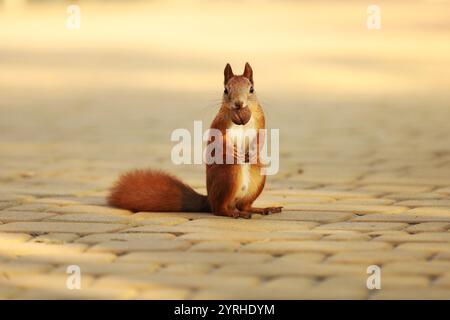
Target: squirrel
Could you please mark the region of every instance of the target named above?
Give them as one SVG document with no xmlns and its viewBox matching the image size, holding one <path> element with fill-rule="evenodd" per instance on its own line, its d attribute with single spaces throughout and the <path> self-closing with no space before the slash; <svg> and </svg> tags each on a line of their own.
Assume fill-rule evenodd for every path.
<svg viewBox="0 0 450 320">
<path fill-rule="evenodd" d="M 265 183 L 265 175 L 260 172 L 263 166 L 260 160 L 260 154 L 256 152 L 256 160 L 248 164 L 248 151 L 249 145 L 245 143 L 245 161 L 238 163 L 216 163 L 206 164 L 206 172 L 207 196 L 200 194 L 173 175 L 161 171 L 149 169 L 143 170 L 133 170 L 122 175 L 112 188 L 107 201 L 110 205 L 136 212 L 140 211 L 161 212 L 209 212 L 219 216 L 250 218 L 253 213 L 262 214 L 276 213 L 281 212 L 282 207 L 258 208 L 251 206 L 263 190 Z M 257 99 L 254 88 L 253 71 L 249 63 L 246 63 L 243 75 L 234 75 L 231 67 L 228 63 L 224 70 L 224 90 L 221 108 L 212 123 L 210 128 L 221 132 L 225 150 L 229 151 L 226 145 L 230 130 L 244 130 L 253 129 L 257 131 L 265 128 L 265 120 L 263 110 Z M 260 146 L 262 139 L 255 139 L 256 145 Z M 236 150 L 234 145 L 230 152 L 234 153 Z M 213 143 L 210 137 L 208 144 Z M 235 160 L 237 154 L 232 154 Z"/>
</svg>

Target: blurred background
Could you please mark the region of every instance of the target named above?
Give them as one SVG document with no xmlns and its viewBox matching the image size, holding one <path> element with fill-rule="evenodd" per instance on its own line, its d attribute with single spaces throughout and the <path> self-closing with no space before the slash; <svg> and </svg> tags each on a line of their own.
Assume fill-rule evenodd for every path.
<svg viewBox="0 0 450 320">
<path fill-rule="evenodd" d="M 316 149 L 344 142 L 350 152 L 359 146 L 398 147 L 398 132 L 403 132 L 402 141 L 428 147 L 430 135 L 421 140 L 415 133 L 430 132 L 428 128 L 448 126 L 450 73 L 450 1 L 375 1 L 381 10 L 381 30 L 371 30 L 367 28 L 368 7 L 373 1 L 278 1 L 264 0 L 224 1 L 216 0 L 92 1 L 48 1 L 2 0 L 0 6 L 0 143 L 18 156 L 46 150 L 46 144 L 63 143 L 71 146 L 74 157 L 110 158 L 120 154 L 131 164 L 152 163 L 149 149 L 160 148 L 168 164 L 171 146 L 170 133 L 177 127 L 192 128 L 193 120 L 204 120 L 206 128 L 217 111 L 223 90 L 223 68 L 229 61 L 237 74 L 241 73 L 247 60 L 254 68 L 256 91 L 266 111 L 269 127 L 281 128 L 282 152 L 301 152 L 303 141 Z M 72 3 L 80 7 L 80 29 L 66 27 L 71 15 L 67 10 Z M 445 145 L 445 131 L 431 137 L 435 142 Z M 89 146 L 95 150 L 105 146 L 104 153 L 87 153 Z M 288 145 L 295 142 L 297 150 Z M 24 153 L 17 151 L 20 145 Z"/>
</svg>

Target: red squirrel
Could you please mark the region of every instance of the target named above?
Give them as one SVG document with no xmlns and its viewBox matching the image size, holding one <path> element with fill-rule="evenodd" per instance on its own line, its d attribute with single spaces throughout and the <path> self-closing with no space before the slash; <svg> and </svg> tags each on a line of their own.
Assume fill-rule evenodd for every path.
<svg viewBox="0 0 450 320">
<path fill-rule="evenodd" d="M 263 165 L 260 160 L 260 153 L 256 152 L 256 160 L 249 163 L 248 154 L 249 145 L 245 143 L 245 161 L 233 163 L 216 163 L 206 164 L 207 196 L 200 194 L 174 176 L 160 171 L 152 170 L 136 170 L 123 174 L 113 187 L 108 199 L 108 203 L 113 206 L 133 211 L 170 212 L 210 212 L 219 216 L 251 218 L 252 213 L 265 214 L 281 212 L 282 207 L 258 208 L 251 206 L 263 190 L 265 183 L 265 176 L 261 171 Z M 246 63 L 244 73 L 240 75 L 234 75 L 230 64 L 226 65 L 224 72 L 224 90 L 221 108 L 212 123 L 210 128 L 219 130 L 222 134 L 223 149 L 234 154 L 235 149 L 226 149 L 226 142 L 232 139 L 226 134 L 233 130 L 244 130 L 253 129 L 257 131 L 265 128 L 265 120 L 262 108 L 258 101 L 254 90 L 253 71 L 250 65 Z M 263 140 L 258 137 L 256 141 L 258 151 Z M 209 139 L 208 144 L 213 142 Z"/>
</svg>

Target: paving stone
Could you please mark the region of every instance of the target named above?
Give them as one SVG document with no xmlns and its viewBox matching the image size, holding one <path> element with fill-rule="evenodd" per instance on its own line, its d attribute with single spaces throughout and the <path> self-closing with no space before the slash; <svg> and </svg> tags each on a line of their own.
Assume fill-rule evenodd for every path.
<svg viewBox="0 0 450 320">
<path fill-rule="evenodd" d="M 48 233 L 50 234 L 45 234 L 34 238 L 30 241 L 38 243 L 57 244 L 63 244 L 72 242 L 79 237 L 78 235 L 71 233 Z"/>
<path fill-rule="evenodd" d="M 124 224 L 129 223 L 130 219 L 126 216 L 113 215 L 101 214 L 97 214 L 82 213 L 78 214 L 65 214 L 57 215 L 45 220 L 51 221 L 72 222 L 89 222 L 110 223 L 122 223 Z"/>
<path fill-rule="evenodd" d="M 155 239 L 151 241 L 142 240 L 116 241 L 115 240 L 99 243 L 90 248 L 88 252 L 109 252 L 113 253 L 120 254 L 127 252 L 136 251 L 171 251 L 182 250 L 186 249 L 190 247 L 190 243 L 187 241 L 175 241 L 160 239 Z"/>
<path fill-rule="evenodd" d="M 102 206 L 86 205 L 69 205 L 71 206 L 66 206 L 55 208 L 50 212 L 53 212 L 67 214 L 83 213 L 92 214 L 96 214 L 101 215 L 99 214 L 114 215 L 130 215 L 131 211 L 114 208 Z"/>
<path fill-rule="evenodd" d="M 322 240 L 333 241 L 368 241 L 372 239 L 369 235 L 360 233 L 358 232 L 341 232 L 343 233 L 338 233 L 327 235 L 322 238 Z"/>
<path fill-rule="evenodd" d="M 240 242 L 236 241 L 222 241 L 218 240 L 220 241 L 205 241 L 197 243 L 192 246 L 191 245 L 190 251 L 209 252 L 231 252 L 235 251 L 241 246 Z"/>
<path fill-rule="evenodd" d="M 340 204 L 347 204 L 366 205 L 389 205 L 395 203 L 395 200 L 382 198 L 350 198 L 346 199 L 341 199 L 335 203 Z"/>
<path fill-rule="evenodd" d="M 189 227 L 203 227 L 234 231 L 243 231 L 247 232 L 256 231 L 260 232 L 281 231 L 297 231 L 310 229 L 317 224 L 310 222 L 286 221 L 280 221 L 274 224 L 272 221 L 260 220 L 255 220 L 229 219 L 223 218 L 225 219 L 203 219 L 193 220 L 182 225 L 180 227 L 188 226 Z"/>
<path fill-rule="evenodd" d="M 411 200 L 401 201 L 395 204 L 397 205 L 411 207 L 447 207 L 447 212 L 450 216 L 450 200 L 440 199 L 434 199 L 430 200 Z"/>
<path fill-rule="evenodd" d="M 399 244 L 396 248 L 396 249 L 403 250 L 408 250 L 422 252 L 440 253 L 441 252 L 450 252 L 450 247 L 448 243 L 438 242 L 430 242 L 428 243 L 421 242 L 417 243 L 405 243 Z"/>
<path fill-rule="evenodd" d="M 142 212 L 132 216 L 132 217 L 134 221 L 138 221 L 139 224 L 144 225 L 150 224 L 161 225 L 176 225 L 184 223 L 189 221 L 189 219 L 180 217 L 161 217 L 155 216 L 151 213 L 142 213 Z"/>
<path fill-rule="evenodd" d="M 265 277 L 275 277 L 284 276 L 288 277 L 292 276 L 313 277 L 324 277 L 344 275 L 354 275 L 367 276 L 366 272 L 367 266 L 363 266 L 351 264 L 335 264 L 305 263 L 294 261 L 284 261 L 280 260 L 275 262 L 252 264 L 244 264 L 246 263 L 224 265 L 218 268 L 213 274 L 230 275 L 241 275 L 245 274 L 254 276 Z"/>
<path fill-rule="evenodd" d="M 308 197 L 304 196 L 282 196 L 278 195 L 278 196 L 273 195 L 269 196 L 264 194 L 256 200 L 253 204 L 256 207 L 284 206 L 289 206 L 290 204 L 309 203 L 326 203 L 335 202 L 335 199 L 331 197 L 326 197 L 312 196 Z"/>
<path fill-rule="evenodd" d="M 80 253 L 86 250 L 87 246 L 82 244 L 66 244 L 64 248 L 60 245 L 51 245 L 43 243 L 27 242 L 25 243 L 0 243 L 0 254 L 14 257 L 15 256 L 31 256 L 36 255 L 38 256 L 43 254 L 52 255 L 72 254 L 76 253 Z"/>
<path fill-rule="evenodd" d="M 40 212 L 26 211 L 0 211 L 0 221 L 5 223 L 9 222 L 26 221 L 40 221 L 45 219 L 57 215 L 53 213 Z"/>
<path fill-rule="evenodd" d="M 95 244 L 110 241 L 127 241 L 136 240 L 149 241 L 165 239 L 174 239 L 176 236 L 168 233 L 100 233 L 96 234 L 92 234 L 81 237 L 75 242 L 90 244 Z"/>
<path fill-rule="evenodd" d="M 448 218 L 450 217 L 450 206 L 449 208 L 439 207 L 421 207 L 417 208 L 411 209 L 406 213 L 413 214 L 421 214 L 429 216 L 443 217 Z"/>
<path fill-rule="evenodd" d="M 40 263 L 27 263 L 15 261 L 13 261 L 2 263 L 0 263 L 1 277 L 8 278 L 13 275 L 30 274 L 37 274 L 46 272 L 52 269 L 52 265 L 48 264 Z"/>
<path fill-rule="evenodd" d="M 369 265 L 373 264 L 378 265 L 382 265 L 388 262 L 405 261 L 411 261 L 414 263 L 418 261 L 424 260 L 430 256 L 430 253 L 422 252 L 409 251 L 395 250 L 386 251 L 378 252 L 375 254 L 369 251 L 345 252 L 340 252 L 333 255 L 327 259 L 327 262 L 332 263 L 339 263 L 364 264 Z"/>
<path fill-rule="evenodd" d="M 258 285 L 260 281 L 257 277 L 251 276 L 229 276 L 206 274 L 193 274 L 188 277 L 183 274 L 153 274 L 155 275 L 139 276 L 130 275 L 126 276 L 110 275 L 102 277 L 96 281 L 94 288 L 120 288 L 124 286 L 139 289 L 156 289 L 162 286 L 163 287 L 195 288 L 233 288 L 237 290 L 244 288 Z"/>
<path fill-rule="evenodd" d="M 435 191 L 435 192 L 440 193 L 447 195 L 450 195 L 450 186 L 448 186 L 446 187 L 440 188 L 436 190 Z"/>
<path fill-rule="evenodd" d="M 35 233 L 56 233 L 54 232 L 71 233 L 84 234 L 101 233 L 118 231 L 124 229 L 124 225 L 120 224 L 89 223 L 63 222 L 14 222 L 0 225 L 0 232 L 12 232 Z"/>
<path fill-rule="evenodd" d="M 272 190 L 268 193 L 278 195 L 306 196 L 329 197 L 336 199 L 355 198 L 362 198 L 382 196 L 380 192 L 351 191 L 341 191 L 321 189 L 315 189 L 313 190 Z"/>
<path fill-rule="evenodd" d="M 273 260 L 273 262 L 279 263 L 283 263 L 283 262 L 296 264 L 317 263 L 323 261 L 325 257 L 325 254 L 316 252 L 301 252 L 303 253 L 298 253 L 288 254 L 284 255 Z"/>
<path fill-rule="evenodd" d="M 27 203 L 29 204 L 24 204 L 8 208 L 9 211 L 21 211 L 21 212 L 25 211 L 38 212 L 51 212 L 58 207 L 53 205 L 38 203 Z"/>
<path fill-rule="evenodd" d="M 2 300 L 11 299 L 15 297 L 20 291 L 21 290 L 14 286 L 12 286 L 2 285 L 0 288 L 0 299 Z"/>
<path fill-rule="evenodd" d="M 450 270 L 450 261 L 438 260 L 433 260 L 431 261 L 415 261 L 414 263 L 408 262 L 396 262 L 388 263 L 383 266 L 382 270 L 383 274 L 400 274 L 404 275 L 417 274 L 422 275 L 437 276 L 442 275 L 446 273 Z"/>
<path fill-rule="evenodd" d="M 392 206 L 370 205 L 344 204 L 333 203 L 329 204 L 308 204 L 296 205 L 295 208 L 291 208 L 290 210 L 311 211 L 334 211 L 351 213 L 358 214 L 383 213 L 400 213 L 408 210 L 408 207 L 400 206 Z"/>
<path fill-rule="evenodd" d="M 190 276 L 194 274 L 205 274 L 209 272 L 213 267 L 212 265 L 203 263 L 197 263 L 193 262 L 191 263 L 185 263 L 171 264 L 165 267 L 164 269 L 160 270 L 159 274 L 169 275 L 172 274 Z"/>
<path fill-rule="evenodd" d="M 367 232 L 383 230 L 400 230 L 405 228 L 409 225 L 404 223 L 386 222 L 340 222 L 336 223 L 326 224 L 316 227 L 316 229 L 331 230 L 351 230 L 356 231 Z"/>
<path fill-rule="evenodd" d="M 396 192 L 401 193 L 401 192 L 408 193 L 422 193 L 426 192 L 431 191 L 432 188 L 429 186 L 407 185 L 396 185 L 386 184 L 388 185 L 380 184 L 370 184 L 372 185 L 367 185 L 357 188 L 357 190 L 370 191 L 381 192 L 392 193 Z"/>
<path fill-rule="evenodd" d="M 183 263 L 195 261 L 197 263 L 202 263 L 218 265 L 224 264 L 243 263 L 258 263 L 270 260 L 273 258 L 267 254 L 241 253 L 235 253 L 213 252 L 215 253 L 207 252 L 208 253 L 200 252 L 160 252 L 132 252 L 119 257 L 116 261 L 125 262 L 157 262 L 165 264 L 176 263 Z"/>
<path fill-rule="evenodd" d="M 182 240 L 186 240 L 192 242 L 215 241 L 219 241 L 224 239 L 246 243 L 254 241 L 261 241 L 284 240 L 311 240 L 320 239 L 322 235 L 312 232 L 305 231 L 295 232 L 255 232 L 257 231 L 248 232 L 240 231 L 242 232 L 226 231 L 219 231 L 215 232 L 206 232 L 190 233 L 177 237 Z"/>
<path fill-rule="evenodd" d="M 450 273 L 446 274 L 443 274 L 445 275 L 439 277 L 434 281 L 433 285 L 433 289 L 438 288 L 449 289 L 450 287 Z"/>
<path fill-rule="evenodd" d="M 314 278 L 304 277 L 279 277 L 266 282 L 262 284 L 261 289 L 262 290 L 272 289 L 277 290 L 311 290 L 316 283 L 316 281 Z"/>
<path fill-rule="evenodd" d="M 307 221 L 321 223 L 329 223 L 348 220 L 356 215 L 352 214 L 353 213 L 339 212 L 315 211 L 309 212 L 302 212 L 282 210 L 284 211 L 281 213 L 266 216 L 261 219 L 266 220 L 288 220 Z"/>
<path fill-rule="evenodd" d="M 438 232 L 445 231 L 450 229 L 450 223 L 440 222 L 424 222 L 426 223 L 421 223 L 409 226 L 404 230 L 411 233 L 428 232 Z"/>
<path fill-rule="evenodd" d="M 34 199 L 33 197 L 29 196 L 14 194 L 1 193 L 0 196 L 0 202 L 23 202 L 30 201 Z"/>
<path fill-rule="evenodd" d="M 445 195 L 438 193 L 433 192 L 430 192 L 426 193 L 394 193 L 386 195 L 388 198 L 400 201 L 405 200 L 419 200 L 440 199 L 444 199 Z"/>
<path fill-rule="evenodd" d="M 433 222 L 450 222 L 450 217 L 442 216 L 433 216 L 425 214 L 404 213 L 400 214 L 373 214 L 356 217 L 352 219 L 352 221 L 363 222 L 398 222 L 410 223 Z"/>
<path fill-rule="evenodd" d="M 104 264 L 112 262 L 116 259 L 116 255 L 109 253 L 93 253 L 87 252 L 77 253 L 73 253 L 61 251 L 60 254 L 52 254 L 44 253 L 33 255 L 19 256 L 16 261 L 31 262 L 36 262 L 40 263 L 45 262 L 50 264 L 73 265 L 71 264 L 78 265 L 82 263 L 93 263 Z"/>
<path fill-rule="evenodd" d="M 374 239 L 374 241 L 381 241 L 393 243 L 422 242 L 420 243 L 427 242 L 450 242 L 450 232 L 423 232 L 415 234 L 395 235 L 382 235 Z"/>
<path fill-rule="evenodd" d="M 327 253 L 332 253 L 344 251 L 365 250 L 373 250 L 373 251 L 390 249 L 391 247 L 388 243 L 376 242 L 354 241 L 344 241 L 346 242 L 338 241 L 272 241 L 270 242 L 254 242 L 241 247 L 240 251 L 245 252 L 251 252 L 279 254 L 307 251 L 315 251 Z"/>
<path fill-rule="evenodd" d="M 65 291 L 74 291 L 67 288 L 67 281 L 69 274 L 63 273 L 65 274 L 38 274 L 40 275 L 32 274 L 10 274 L 6 277 L 0 274 L 0 286 L 4 285 L 15 286 L 21 288 L 29 288 L 45 290 L 51 290 L 53 289 Z M 81 282 L 81 291 L 88 288 L 92 283 L 94 279 L 87 275 L 85 275 L 80 278 Z"/>
<path fill-rule="evenodd" d="M 22 243 L 28 241 L 31 237 L 30 235 L 21 233 L 4 233 L 0 232 L 0 243 L 4 244 L 13 243 Z"/>
<path fill-rule="evenodd" d="M 137 291 L 133 290 L 123 290 L 111 288 L 112 289 L 98 289 L 89 288 L 80 290 L 56 289 L 33 289 L 22 293 L 16 296 L 15 299 L 20 300 L 113 300 L 117 300 L 134 299 L 137 295 Z"/>
<path fill-rule="evenodd" d="M 450 251 L 448 252 L 440 252 L 435 255 L 434 259 L 439 260 L 450 260 Z"/>
<path fill-rule="evenodd" d="M 142 275 L 149 274 L 153 273 L 159 269 L 159 265 L 156 263 L 100 263 L 102 264 L 85 262 L 77 264 L 80 268 L 81 274 L 87 274 L 93 276 L 110 275 L 108 274 L 119 275 Z M 53 270 L 54 273 L 65 273 L 67 269 L 67 265 L 63 265 Z"/>
<path fill-rule="evenodd" d="M 303 290 L 301 288 L 279 289 L 268 288 L 264 290 L 260 288 L 244 288 L 238 291 L 230 289 L 206 289 L 200 290 L 192 295 L 192 299 L 197 300 L 244 300 L 266 300 L 270 299 L 295 300 L 316 300 L 320 299 L 325 300 L 335 300 L 348 299 L 352 300 L 361 299 L 367 299 L 368 295 L 366 290 L 345 290 L 334 291 L 324 290 L 317 288 L 313 288 L 309 290 Z"/>
<path fill-rule="evenodd" d="M 396 289 L 403 289 L 408 290 L 420 288 L 427 288 L 429 284 L 429 278 L 422 276 L 394 276 L 384 275 L 382 271 L 381 276 L 381 286 L 380 291 Z M 337 291 L 352 288 L 355 290 L 367 290 L 367 279 L 368 275 L 364 276 L 332 276 L 319 283 L 318 287 L 324 290 Z M 377 290 L 368 290 L 368 292 L 379 291 Z"/>
</svg>

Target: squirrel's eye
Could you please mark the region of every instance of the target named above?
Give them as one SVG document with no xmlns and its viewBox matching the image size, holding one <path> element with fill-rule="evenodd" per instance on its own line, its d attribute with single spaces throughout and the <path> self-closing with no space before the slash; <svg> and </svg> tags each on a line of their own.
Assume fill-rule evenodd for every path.
<svg viewBox="0 0 450 320">
<path fill-rule="evenodd" d="M 254 93 L 254 88 L 252 87 L 254 86 L 250 87 L 250 93 Z"/>
<path fill-rule="evenodd" d="M 224 94 L 228 94 L 228 89 L 226 87 L 224 90 Z"/>
</svg>

